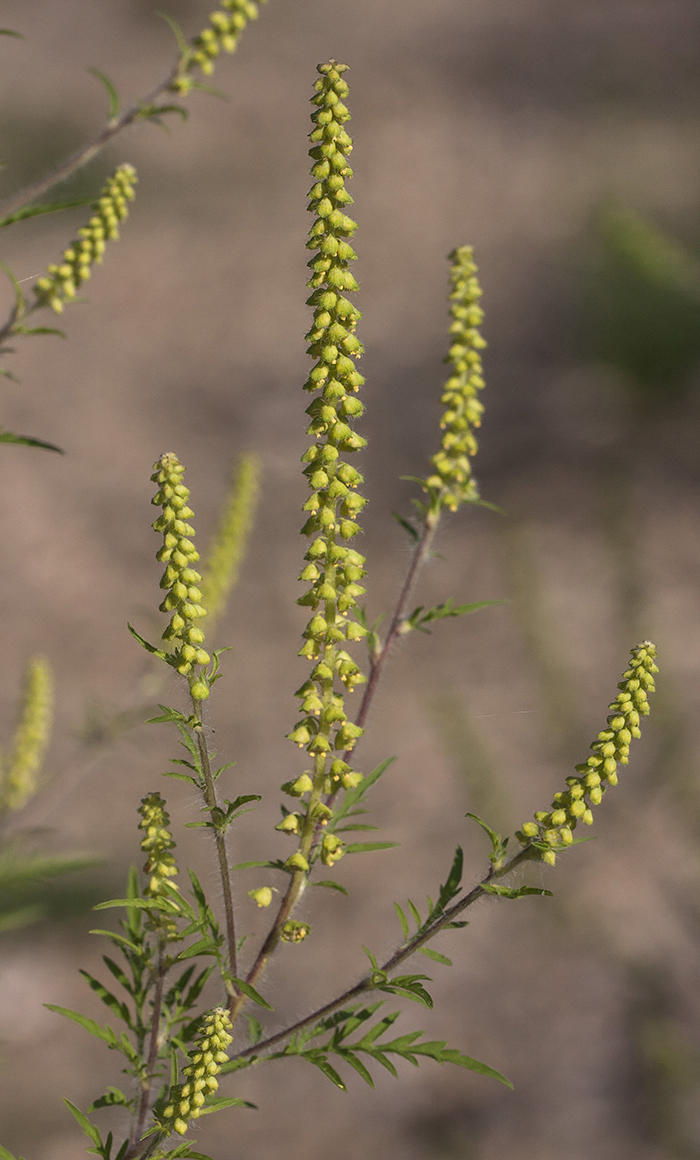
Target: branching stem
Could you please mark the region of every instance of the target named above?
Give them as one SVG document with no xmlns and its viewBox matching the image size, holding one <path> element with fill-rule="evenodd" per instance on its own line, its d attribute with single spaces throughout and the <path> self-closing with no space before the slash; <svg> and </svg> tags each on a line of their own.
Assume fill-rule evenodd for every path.
<svg viewBox="0 0 700 1160">
<path fill-rule="evenodd" d="M 462 899 L 444 911 L 435 921 L 402 944 L 378 970 L 388 975 L 448 925 L 461 913 L 480 899 L 489 895 L 484 887 L 514 870 L 519 865 L 533 856 L 532 847 L 526 846 L 500 869 L 492 867 L 486 876 Z M 377 985 L 375 980 L 377 972 L 373 971 L 341 995 L 287 1028 L 234 1055 L 232 1059 L 242 1059 L 258 1055 L 262 1051 L 274 1046 L 305 1027 L 322 1019 L 339 1007 L 368 991 L 376 990 Z"/>
</svg>

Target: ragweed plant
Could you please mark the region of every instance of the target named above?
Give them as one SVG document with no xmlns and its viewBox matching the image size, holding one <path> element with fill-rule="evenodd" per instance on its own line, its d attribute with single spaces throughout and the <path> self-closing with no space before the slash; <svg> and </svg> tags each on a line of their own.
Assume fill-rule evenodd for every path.
<svg viewBox="0 0 700 1160">
<path fill-rule="evenodd" d="M 153 470 L 162 591 L 161 611 L 170 618 L 159 646 L 130 631 L 148 652 L 183 679 L 184 707 L 163 706 L 155 722 L 174 724 L 186 754 L 168 774 L 197 795 L 203 817 L 189 824 L 207 829 L 216 853 L 223 904 L 221 916 L 191 870 L 188 888 L 180 879 L 166 802 L 158 792 L 147 792 L 139 806 L 143 876 L 131 870 L 126 896 L 100 905 L 126 909 L 121 932 L 97 931 L 112 942 L 120 961 L 105 956 L 104 964 L 126 994 L 122 999 L 85 971 L 88 984 L 126 1028 L 122 1035 L 76 1012 L 51 1006 L 123 1055 L 131 1090 L 110 1087 L 86 1112 L 66 1103 L 102 1160 L 163 1160 L 167 1157 L 202 1157 L 186 1139 L 201 1116 L 245 1102 L 239 1095 L 218 1094 L 230 1074 L 262 1062 L 301 1057 L 344 1091 L 344 1065 L 371 1085 L 374 1063 L 396 1074 L 395 1060 L 448 1062 L 509 1084 L 495 1069 L 416 1030 L 394 1036 L 399 1010 L 382 1011 L 387 995 L 432 1006 L 428 974 L 405 965 L 417 952 L 442 965 L 451 961 L 428 945 L 440 933 L 465 927 L 464 911 L 486 895 L 512 899 L 550 893 L 539 886 L 514 886 L 502 881 L 529 860 L 554 865 L 556 854 L 574 846 L 576 825 L 593 821 L 592 811 L 626 762 L 653 689 L 655 646 L 646 641 L 633 650 L 605 727 L 551 806 L 517 832 L 518 852 L 478 817 L 492 844 L 489 869 L 474 887 L 464 891 L 461 847 L 424 913 L 411 901 L 394 903 L 400 926 L 399 943 L 383 960 L 368 951 L 369 967 L 354 985 L 305 1017 L 267 1034 L 249 1006 L 271 1011 L 261 980 L 279 945 L 313 939 L 311 924 L 295 914 L 309 884 L 345 891 L 344 885 L 324 876 L 346 856 L 388 849 L 393 841 L 347 842 L 346 833 L 370 828 L 353 820 L 364 812 L 370 791 L 392 762 L 389 757 L 365 777 L 353 759 L 388 655 L 401 635 L 442 619 L 465 615 L 495 602 L 443 603 L 409 612 L 411 593 L 444 511 L 482 502 L 472 469 L 482 408 L 481 292 L 470 246 L 451 253 L 449 375 L 442 392 L 441 439 L 426 478 L 414 477 L 421 489 L 416 521 L 400 520 L 415 544 L 411 563 L 383 642 L 358 603 L 365 592 L 366 560 L 354 546 L 365 501 L 359 490 L 363 478 L 353 461 L 366 442 L 353 426 L 362 416 L 358 310 L 349 296 L 359 288 L 350 268 L 356 224 L 347 214 L 350 176 L 346 67 L 333 60 L 319 66 L 312 99 L 310 226 L 312 327 L 306 337 L 312 364 L 304 389 L 313 397 L 306 410 L 311 443 L 302 458 L 307 488 L 302 533 L 308 543 L 299 580 L 306 586 L 297 603 L 309 614 L 298 655 L 307 672 L 296 693 L 302 714 L 286 736 L 302 753 L 302 767 L 281 788 L 280 855 L 231 866 L 229 827 L 261 796 L 255 792 L 224 798 L 228 763 L 214 769 L 203 712 L 219 673 L 220 649 L 207 651 L 204 633 L 208 599 L 216 611 L 240 552 L 253 501 L 254 481 L 242 478 L 201 574 L 184 466 L 173 451 L 160 455 Z M 268 928 L 256 947 L 237 937 L 232 871 L 256 868 L 275 872 L 279 886 L 254 885 L 244 892 L 243 905 L 272 911 Z M 120 1142 L 102 1131 L 93 1116 L 107 1106 L 122 1106 L 130 1115 L 129 1134 Z M 351 651 L 362 642 L 368 647 L 367 675 Z M 358 711 L 351 713 L 350 693 L 363 688 Z"/>
<path fill-rule="evenodd" d="M 428 974 L 407 964 L 417 952 L 442 965 L 451 961 L 429 945 L 440 933 L 465 927 L 464 911 L 487 895 L 512 899 L 549 893 L 540 886 L 514 886 L 502 881 L 530 860 L 553 866 L 557 856 L 575 844 L 578 823 L 588 824 L 627 757 L 652 693 L 656 650 L 648 640 L 636 647 L 591 753 L 551 804 L 518 830 L 518 852 L 478 817 L 492 844 L 488 870 L 472 889 L 464 890 L 461 847 L 423 912 L 412 902 L 396 902 L 398 944 L 383 959 L 368 951 L 369 969 L 349 988 L 309 1014 L 267 1033 L 254 1013 L 273 1009 L 263 993 L 266 966 L 282 944 L 313 940 L 312 924 L 297 914 L 308 884 L 347 892 L 343 884 L 324 876 L 347 856 L 389 849 L 393 841 L 347 841 L 349 832 L 375 829 L 354 820 L 367 812 L 368 794 L 393 761 L 392 757 L 364 776 L 354 760 L 387 659 L 400 637 L 434 622 L 475 612 L 495 601 L 410 608 L 415 582 L 432 549 L 442 515 L 483 501 L 472 469 L 483 410 L 481 291 L 471 246 L 451 252 L 448 377 L 442 390 L 439 443 L 425 477 L 411 477 L 420 487 L 413 520 L 399 519 L 414 544 L 410 564 L 384 639 L 364 615 L 366 560 L 356 547 L 365 500 L 356 459 L 366 440 L 353 426 L 362 418 L 359 323 L 352 239 L 358 227 L 345 210 L 352 204 L 347 68 L 333 59 L 319 66 L 312 97 L 309 308 L 308 437 L 302 470 L 307 486 L 302 531 L 306 545 L 299 581 L 306 587 L 297 602 L 308 614 L 298 655 L 305 672 L 296 694 L 301 714 L 286 735 L 301 754 L 290 780 L 285 782 L 273 853 L 251 863 L 232 865 L 229 830 L 261 795 L 254 792 L 225 797 L 229 762 L 215 768 L 204 715 L 220 673 L 221 649 L 206 648 L 204 625 L 219 614 L 241 561 L 258 484 L 253 460 L 243 461 L 208 559 L 200 565 L 184 465 L 173 451 L 160 455 L 153 468 L 162 612 L 169 619 L 157 646 L 130 629 L 148 653 L 182 679 L 183 702 L 150 720 L 176 726 L 184 752 L 166 776 L 183 782 L 201 811 L 189 825 L 206 829 L 217 859 L 221 904 L 211 901 L 193 871 L 181 876 L 166 800 L 156 790 L 145 793 L 138 807 L 142 871 L 130 870 L 125 896 L 96 908 L 125 910 L 120 930 L 94 931 L 114 946 L 103 964 L 121 989 L 117 995 L 89 972 L 82 972 L 89 986 L 123 1026 L 122 1033 L 70 1009 L 49 1005 L 122 1056 L 127 1091 L 111 1086 L 84 1111 L 65 1101 L 90 1142 L 89 1151 L 107 1160 L 203 1159 L 187 1138 L 200 1117 L 246 1101 L 220 1092 L 230 1074 L 260 1063 L 300 1057 L 344 1091 L 347 1067 L 371 1085 L 376 1064 L 395 1074 L 399 1058 L 417 1065 L 423 1056 L 509 1083 L 499 1072 L 441 1041 L 425 1040 L 422 1031 L 392 1032 L 400 1010 L 383 1011 L 388 996 L 432 1007 Z M 188 40 L 172 21 L 179 53 L 167 75 L 148 95 L 122 113 L 114 83 L 99 73 L 110 98 L 110 119 L 97 137 L 42 180 L 0 208 L 0 226 L 76 204 L 33 205 L 37 198 L 76 170 L 127 125 L 186 111 L 169 100 L 203 86 L 221 52 L 233 52 L 259 6 L 251 0 L 222 0 L 205 29 Z M 0 337 L 47 332 L 23 325 L 29 314 L 44 307 L 60 314 L 88 278 L 126 215 L 136 179 L 132 167 L 121 164 L 92 205 L 89 221 L 36 283 L 30 304 L 12 274 L 16 302 Z M 42 661 L 31 668 L 24 709 L 11 755 L 1 766 L 0 805 L 7 817 L 34 795 L 50 718 L 50 678 Z M 246 869 L 273 871 L 277 886 L 254 884 L 243 892 L 242 905 L 271 913 L 258 945 L 238 936 L 232 871 Z M 100 1130 L 99 1112 L 121 1106 L 129 1119 L 123 1140 Z M 51 444 L 5 432 L 0 439 L 50 448 Z M 365 644 L 368 659 L 362 664 L 354 651 Z M 0 1146 L 1 1160 L 15 1159 Z"/>
</svg>

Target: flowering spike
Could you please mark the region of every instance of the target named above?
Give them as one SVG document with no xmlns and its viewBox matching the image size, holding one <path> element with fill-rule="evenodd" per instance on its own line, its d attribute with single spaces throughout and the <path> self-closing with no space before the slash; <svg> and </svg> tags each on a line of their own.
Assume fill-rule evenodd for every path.
<svg viewBox="0 0 700 1160">
<path fill-rule="evenodd" d="M 211 14 L 208 26 L 192 40 L 192 48 L 185 51 L 181 60 L 178 74 L 169 86 L 170 90 L 182 96 L 186 96 L 196 84 L 190 73 L 197 68 L 206 76 L 210 76 L 214 70 L 214 62 L 221 51 L 232 53 L 236 51 L 240 37 L 249 22 L 259 16 L 259 6 L 267 0 L 221 0 L 220 8 Z"/>
<path fill-rule="evenodd" d="M 155 1113 L 159 1128 L 169 1136 L 174 1132 L 184 1136 L 188 1129 L 188 1121 L 197 1120 L 204 1110 L 207 1098 L 213 1096 L 219 1087 L 216 1076 L 228 1058 L 226 1051 L 232 1041 L 230 1017 L 225 1009 L 216 1007 L 204 1017 L 194 1045 L 189 1054 L 189 1063 L 182 1069 L 186 1082 L 172 1087 L 156 1109 Z"/>
<path fill-rule="evenodd" d="M 131 164 L 122 164 L 102 188 L 101 197 L 92 205 L 93 215 L 86 226 L 78 230 L 78 236 L 63 253 L 62 263 L 49 265 L 47 275 L 38 279 L 33 287 L 38 306 L 48 305 L 57 313 L 62 313 L 65 302 L 75 299 L 77 290 L 83 282 L 90 278 L 92 263 L 101 263 L 107 240 L 119 239 L 118 223 L 128 216 L 127 203 L 135 197 L 134 186 L 137 181 L 136 171 Z"/>
<path fill-rule="evenodd" d="M 171 613 L 170 624 L 163 634 L 163 639 L 171 643 L 174 651 L 165 659 L 181 674 L 188 678 L 191 694 L 197 701 L 209 697 L 209 688 L 200 667 L 209 664 L 210 657 L 203 647 L 204 634 L 198 625 L 199 619 L 206 615 L 199 586 L 202 576 L 193 568 L 199 557 L 191 538 L 195 530 L 187 521 L 195 515 L 187 505 L 190 490 L 181 482 L 185 469 L 174 453 L 164 453 L 155 465 L 151 480 L 160 486 L 151 503 L 163 507 L 162 515 L 152 524 L 155 530 L 164 534 L 164 544 L 155 557 L 166 566 L 161 582 L 161 588 L 169 590 L 160 606 L 161 611 Z"/>
<path fill-rule="evenodd" d="M 300 578 L 311 585 L 298 602 L 311 610 L 301 654 L 314 662 L 311 678 L 299 691 L 303 716 L 288 737 L 315 758 L 314 780 L 306 776 L 307 788 L 319 795 L 327 789 L 326 763 L 333 749 L 351 749 L 362 730 L 347 721 L 343 695 L 335 687 L 336 680 L 350 690 L 366 679 L 342 645 L 365 634 L 361 626 L 346 620 L 364 589 L 358 582 L 364 577 L 365 558 L 346 544 L 360 531 L 356 520 L 366 501 L 356 490 L 363 476 L 340 455 L 355 453 L 366 443 L 349 425 L 364 409 L 355 395 L 363 381 L 353 362 L 364 350 L 354 331 L 361 315 L 346 295 L 359 288 L 348 266 L 356 256 L 348 240 L 356 230 L 356 223 L 344 213 L 352 200 L 344 185 L 352 173 L 347 161 L 353 144 L 344 127 L 350 116 L 344 101 L 349 91 L 342 75 L 348 67 L 333 60 L 318 66 L 319 77 L 314 86 L 310 158 L 313 162 L 309 210 L 315 215 L 307 248 L 312 249 L 309 304 L 314 312 L 307 353 L 316 360 L 304 389 L 316 394 L 306 411 L 311 420 L 307 432 L 317 440 L 302 457 L 311 493 L 303 509 L 309 515 L 301 531 L 313 540 L 305 556 L 308 563 Z M 302 847 L 307 852 L 309 825 L 303 826 Z M 304 854 L 290 867 L 299 869 L 306 860 Z"/>
<path fill-rule="evenodd" d="M 628 765 L 630 740 L 640 736 L 640 717 L 649 714 L 648 695 L 656 689 L 653 674 L 659 671 L 655 663 L 656 647 L 649 641 L 644 641 L 631 651 L 630 664 L 618 686 L 619 692 L 611 705 L 606 727 L 591 745 L 592 754 L 586 762 L 575 766 L 578 777 L 567 777 L 567 790 L 556 794 L 550 811 L 539 811 L 534 814 L 535 821 L 525 823 L 517 836 L 522 845 L 532 844 L 546 863 L 554 866 L 556 853 L 573 843 L 573 831 L 579 822 L 589 825 L 593 822 L 592 808 L 600 803 L 608 787 L 618 784 L 617 764 Z"/>
<path fill-rule="evenodd" d="M 210 618 L 218 616 L 223 610 L 229 595 L 237 580 L 241 564 L 244 557 L 255 510 L 259 488 L 260 464 L 256 456 L 245 455 L 240 458 L 222 513 L 220 523 L 209 551 L 201 585 L 204 605 Z"/>
<path fill-rule="evenodd" d="M 164 885 L 179 872 L 175 858 L 170 852 L 177 845 L 168 829 L 170 819 L 165 807 L 165 801 L 159 793 L 155 792 L 144 796 L 138 811 L 142 819 L 138 827 L 145 832 L 141 844 L 141 850 L 148 856 L 143 868 L 150 881 L 144 892 L 148 897 L 171 897 Z"/>
<path fill-rule="evenodd" d="M 480 426 L 483 407 L 477 395 L 484 385 L 480 352 L 486 345 L 478 329 L 484 315 L 478 303 L 482 292 L 476 276 L 477 268 L 473 260 L 473 248 L 461 245 L 448 256 L 452 263 L 450 304 L 452 345 L 444 362 L 452 363 L 453 373 L 445 384 L 441 401 L 445 408 L 441 424 L 443 432 L 440 451 L 430 458 L 435 472 L 425 482 L 432 489 L 437 489 L 440 505 L 455 511 L 460 503 L 478 500 L 478 488 L 473 478 L 470 460 L 479 449 L 473 431 Z"/>
<path fill-rule="evenodd" d="M 48 743 L 53 713 L 53 679 L 51 670 L 45 658 L 35 657 L 28 664 L 25 679 L 25 689 L 21 717 L 17 728 L 2 787 L 2 806 L 13 811 L 21 809 L 35 794 L 37 789 L 37 776 Z"/>
</svg>

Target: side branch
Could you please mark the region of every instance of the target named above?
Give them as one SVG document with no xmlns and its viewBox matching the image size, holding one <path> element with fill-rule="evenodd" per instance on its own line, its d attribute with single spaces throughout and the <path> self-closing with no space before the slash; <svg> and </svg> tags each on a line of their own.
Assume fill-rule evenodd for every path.
<svg viewBox="0 0 700 1160">
<path fill-rule="evenodd" d="M 401 632 L 407 614 L 410 597 L 419 573 L 429 554 L 439 521 L 439 511 L 430 507 L 426 514 L 422 534 L 417 544 L 382 648 L 378 656 L 372 662 L 368 682 L 362 700 L 356 721 L 357 726 L 364 727 L 368 714 L 388 657 Z"/>
<path fill-rule="evenodd" d="M 389 974 L 445 928 L 461 913 L 481 898 L 490 896 L 484 887 L 509 873 L 522 863 L 532 857 L 533 848 L 529 845 L 524 848 L 500 869 L 492 867 L 487 874 L 465 897 L 443 912 L 434 922 L 401 945 L 379 970 L 363 977 L 358 983 L 338 997 L 289 1027 L 232 1056 L 233 1060 L 244 1059 L 254 1056 L 258 1056 L 260 1052 L 276 1045 L 295 1033 L 327 1016 L 339 1007 L 365 993 L 376 989 L 377 985 L 375 981 L 377 974 Z"/>
<path fill-rule="evenodd" d="M 162 81 L 157 85 L 143 98 L 135 103 L 118 117 L 110 119 L 95 137 L 88 143 L 77 150 L 53 170 L 39 180 L 18 193 L 0 207 L 0 219 L 4 219 L 39 197 L 57 184 L 65 180 L 86 164 L 110 141 L 125 128 L 143 115 L 144 110 L 160 97 L 169 87 L 178 74 L 179 62 L 176 62 Z"/>
</svg>

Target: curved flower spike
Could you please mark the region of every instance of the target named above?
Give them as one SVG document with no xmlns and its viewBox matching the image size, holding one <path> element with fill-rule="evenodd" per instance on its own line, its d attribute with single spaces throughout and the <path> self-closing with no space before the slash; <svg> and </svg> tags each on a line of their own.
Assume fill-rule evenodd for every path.
<svg viewBox="0 0 700 1160">
<path fill-rule="evenodd" d="M 188 678 L 191 694 L 197 700 L 207 699 L 210 689 L 201 674 L 197 676 L 197 667 L 209 664 L 210 656 L 203 648 L 204 634 L 197 622 L 206 615 L 199 586 L 201 575 L 193 568 L 199 557 L 191 538 L 195 530 L 187 521 L 195 515 L 187 505 L 190 490 L 181 482 L 185 469 L 174 453 L 164 453 L 154 466 L 152 481 L 158 483 L 159 489 L 151 503 L 163 507 L 162 515 L 152 524 L 155 530 L 164 534 L 164 544 L 155 557 L 167 565 L 159 586 L 169 590 L 160 606 L 160 611 L 171 613 L 171 620 L 162 638 L 172 644 L 175 651 L 165 659 L 181 674 Z"/>
<path fill-rule="evenodd" d="M 657 654 L 655 646 L 649 641 L 644 641 L 631 651 L 630 665 L 618 686 L 619 692 L 609 707 L 611 712 L 607 719 L 607 728 L 600 732 L 591 746 L 593 753 L 585 762 L 574 767 L 579 776 L 566 778 L 568 790 L 555 794 L 550 811 L 539 811 L 534 814 L 535 822 L 526 822 L 516 836 L 524 846 L 531 845 L 546 864 L 555 865 L 556 854 L 572 844 L 574 831 L 579 821 L 589 825 L 593 822 L 592 807 L 598 806 L 608 787 L 618 784 L 617 764 L 628 765 L 630 739 L 640 737 L 640 718 L 650 713 L 648 697 L 655 689 L 653 673 L 659 672 L 654 660 Z"/>
<path fill-rule="evenodd" d="M 90 278 L 92 263 L 101 263 L 107 240 L 117 240 L 119 236 L 118 224 L 128 216 L 127 203 L 135 197 L 134 186 L 137 181 L 136 171 L 132 165 L 123 163 L 106 183 L 99 199 L 92 205 L 93 215 L 86 226 L 78 230 L 78 236 L 63 253 L 62 263 L 49 265 L 47 275 L 38 279 L 33 288 L 36 296 L 37 306 L 49 305 L 56 313 L 62 313 L 65 302 L 75 299 L 77 290 L 83 282 Z"/>
</svg>

